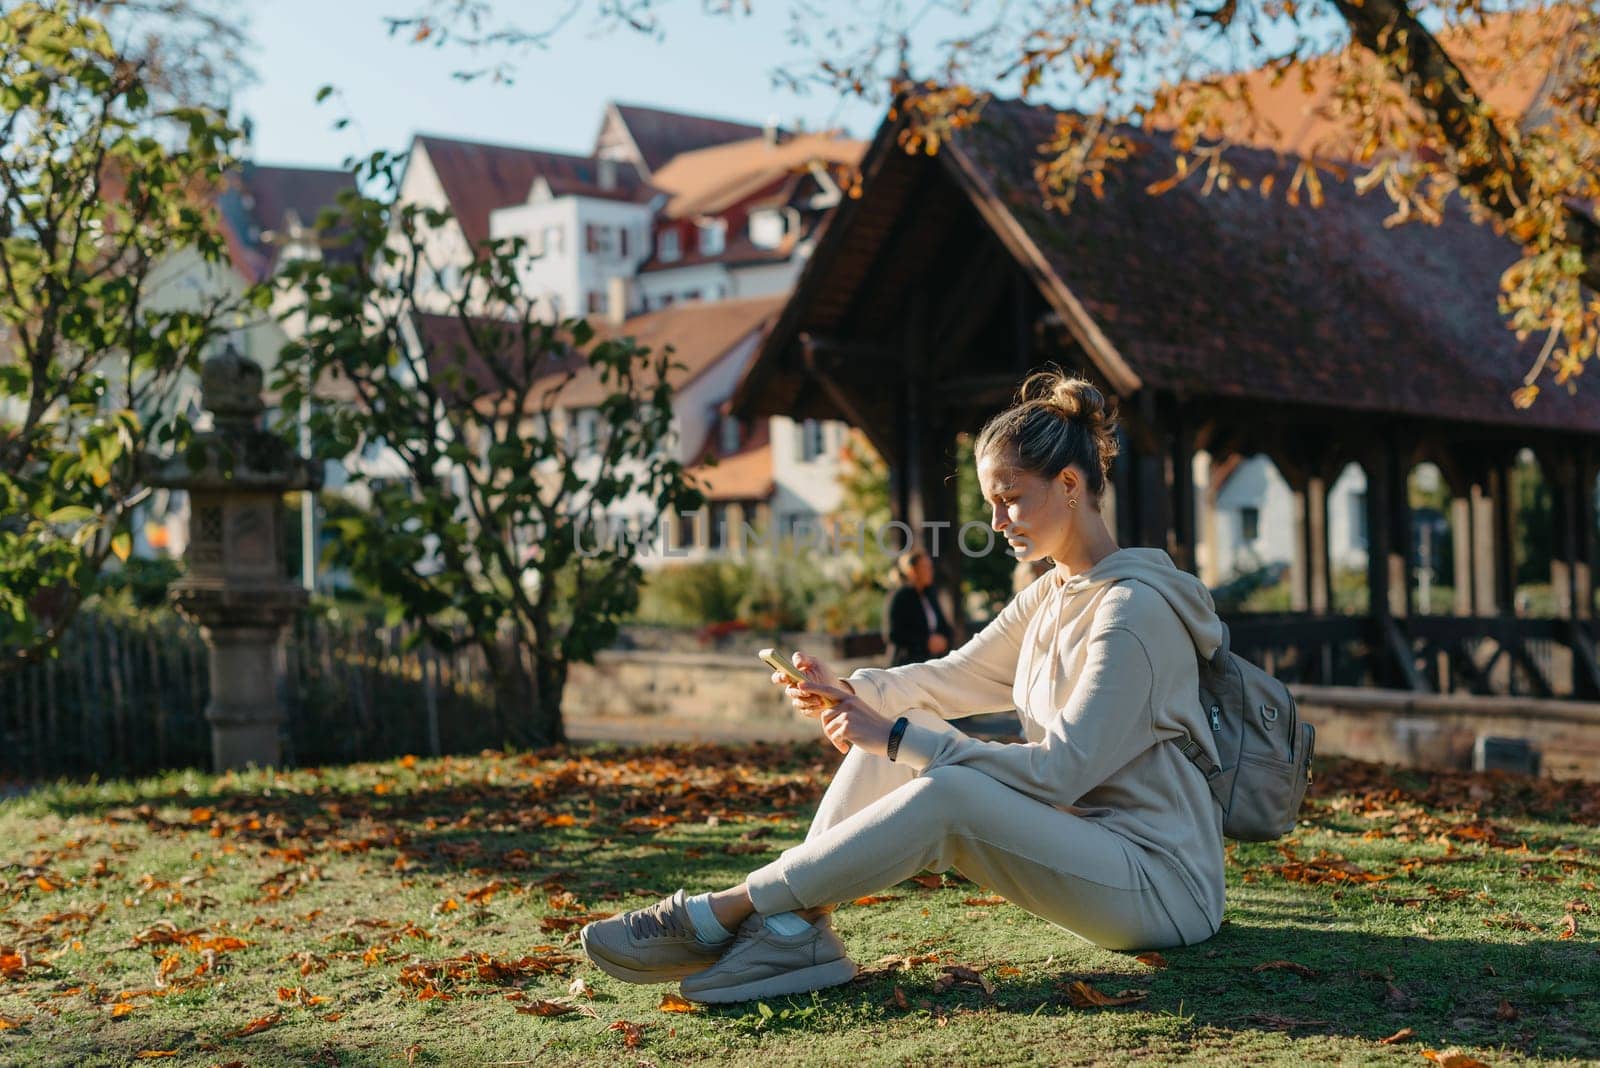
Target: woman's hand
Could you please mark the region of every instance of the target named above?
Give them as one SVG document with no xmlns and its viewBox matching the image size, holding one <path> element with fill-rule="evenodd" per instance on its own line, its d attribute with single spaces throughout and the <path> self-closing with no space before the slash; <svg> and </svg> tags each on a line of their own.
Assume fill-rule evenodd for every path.
<svg viewBox="0 0 1600 1068">
<path fill-rule="evenodd" d="M 789 677 L 775 670 L 772 675 L 773 683 L 786 686 L 785 691 L 797 713 L 814 718 L 820 715 L 829 705 L 829 701 L 815 694 L 809 694 L 793 685 Z M 793 657 L 793 663 L 800 673 L 813 681 L 837 688 L 847 687 L 821 659 L 802 652 L 796 652 Z"/>
<path fill-rule="evenodd" d="M 809 682 L 802 686 L 791 687 L 833 702 L 832 706 L 821 713 L 824 732 L 837 749 L 846 753 L 852 744 L 876 755 L 886 756 L 888 739 L 894 720 L 873 709 L 860 697 L 846 690 L 818 682 Z"/>
</svg>

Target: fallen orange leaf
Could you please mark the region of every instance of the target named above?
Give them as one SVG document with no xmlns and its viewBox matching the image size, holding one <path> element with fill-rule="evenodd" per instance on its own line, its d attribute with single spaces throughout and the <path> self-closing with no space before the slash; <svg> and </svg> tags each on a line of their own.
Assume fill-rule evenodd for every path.
<svg viewBox="0 0 1600 1068">
<path fill-rule="evenodd" d="M 135 1011 L 135 1006 L 130 1002 L 119 1002 L 113 1006 L 111 1013 L 113 1018 L 119 1018 Z"/>
<path fill-rule="evenodd" d="M 178 1055 L 179 1050 L 166 1050 L 146 1049 L 140 1051 L 135 1055 L 136 1059 L 153 1059 L 174 1057 Z"/>
<path fill-rule="evenodd" d="M 1149 995 L 1147 990 L 1125 990 L 1114 996 L 1105 994 L 1084 981 L 1075 979 L 1066 989 L 1065 993 L 1070 1003 L 1076 1008 L 1113 1007 L 1129 1005 L 1143 1000 Z"/>
<path fill-rule="evenodd" d="M 280 1022 L 282 1018 L 282 1013 L 275 1012 L 252 1021 L 243 1027 L 233 1032 L 229 1033 L 229 1037 L 243 1037 L 259 1033 L 268 1029 Z"/>
<path fill-rule="evenodd" d="M 1135 959 L 1141 963 L 1153 968 L 1162 969 L 1168 967 L 1168 962 L 1159 952 L 1151 951 L 1136 955 Z"/>
<path fill-rule="evenodd" d="M 638 1024 L 623 1020 L 617 1020 L 607 1030 L 618 1031 L 623 1034 L 625 1048 L 635 1048 L 640 1044 L 644 1030 L 650 1025 Z"/>
<path fill-rule="evenodd" d="M 866 895 L 853 900 L 852 904 L 859 906 L 866 906 L 898 900 L 898 895 Z"/>
<path fill-rule="evenodd" d="M 1412 1028 L 1406 1027 L 1387 1037 L 1379 1040 L 1379 1044 L 1392 1045 L 1409 1039 L 1413 1037 L 1415 1032 Z"/>
<path fill-rule="evenodd" d="M 1006 898 L 996 895 L 992 896 L 980 897 L 970 897 L 964 900 L 964 904 L 968 906 L 978 906 L 982 907 L 1003 905 L 1007 903 Z"/>
<path fill-rule="evenodd" d="M 576 1006 L 566 1003 L 547 1000 L 539 1000 L 523 1005 L 519 1005 L 515 1008 L 516 1013 L 544 1017 L 555 1017 L 576 1011 Z"/>
<path fill-rule="evenodd" d="M 1273 960 L 1256 965 L 1251 971 L 1258 973 L 1268 971 L 1289 971 L 1304 977 L 1314 977 L 1318 974 L 1314 969 L 1299 963 L 1287 960 Z"/>
<path fill-rule="evenodd" d="M 691 1013 L 697 1011 L 696 1006 L 691 1002 L 678 995 L 669 992 L 664 994 L 658 1006 L 659 1011 L 674 1013 Z"/>
<path fill-rule="evenodd" d="M 31 1020 L 32 1016 L 26 1017 L 12 1017 L 4 1014 L 0 1014 L 0 1031 L 19 1028 Z"/>
<path fill-rule="evenodd" d="M 1458 1050 L 1437 1051 L 1430 1049 L 1425 1049 L 1422 1053 L 1423 1057 L 1434 1062 L 1444 1068 L 1491 1068 L 1488 1064 Z"/>
</svg>

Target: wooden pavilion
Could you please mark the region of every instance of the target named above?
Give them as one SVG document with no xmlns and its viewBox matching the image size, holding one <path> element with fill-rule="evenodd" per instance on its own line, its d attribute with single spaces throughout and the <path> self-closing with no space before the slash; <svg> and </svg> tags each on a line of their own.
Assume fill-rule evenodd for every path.
<svg viewBox="0 0 1600 1068">
<path fill-rule="evenodd" d="M 931 156 L 902 149 L 904 110 L 881 126 L 863 162 L 861 193 L 838 208 L 732 403 L 740 414 L 843 419 L 864 431 L 890 466 L 895 517 L 913 525 L 956 518 L 954 442 L 1007 404 L 1026 370 L 1048 360 L 1082 371 L 1120 401 L 1124 450 L 1114 469 L 1112 504 L 1120 544 L 1163 546 L 1181 567 L 1195 567 L 1198 519 L 1191 462 L 1199 449 L 1214 460 L 1265 453 L 1292 488 L 1295 526 L 1291 614 L 1230 617 L 1236 647 L 1300 683 L 1347 681 L 1417 690 L 1600 696 L 1595 650 L 1596 473 L 1600 454 L 1600 372 L 1580 376 L 1573 391 L 1549 387 L 1530 410 L 1516 410 L 1509 397 L 1538 353 L 1507 330 L 1495 308 L 1500 274 L 1517 256 L 1513 245 L 1453 207 L 1442 225 L 1383 228 L 1388 202 L 1329 182 L 1322 208 L 1295 207 L 1253 191 L 1278 158 L 1246 149 L 1230 157 L 1254 189 L 1201 194 L 1197 178 L 1160 197 L 1145 188 L 1172 172 L 1172 149 L 1161 138 L 1128 130 L 1136 155 L 1110 169 L 1100 198 L 1082 190 L 1069 214 L 1045 208 L 1034 171 L 1059 119 L 1056 111 L 995 99 L 980 121 Z M 1516 616 L 1511 469 L 1521 448 L 1533 450 L 1554 501 L 1553 619 Z M 1419 462 L 1435 463 L 1449 486 L 1456 569 L 1451 615 L 1416 612 L 1406 475 Z M 1328 544 L 1328 487 L 1349 462 L 1367 476 L 1368 615 L 1335 614 Z M 961 553 L 945 551 L 935 559 L 940 587 L 959 591 Z"/>
</svg>

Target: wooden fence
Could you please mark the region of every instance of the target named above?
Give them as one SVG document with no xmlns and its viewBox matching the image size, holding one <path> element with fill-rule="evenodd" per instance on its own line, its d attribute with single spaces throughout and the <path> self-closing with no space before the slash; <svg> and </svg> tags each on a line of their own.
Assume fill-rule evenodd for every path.
<svg viewBox="0 0 1600 1068">
<path fill-rule="evenodd" d="M 209 698 L 208 657 L 197 630 L 167 612 L 134 622 L 83 614 L 64 637 L 58 657 L 0 678 L 0 779 L 90 775 L 127 776 L 178 767 L 208 767 L 211 735 L 203 711 Z M 374 627 L 360 620 L 332 620 L 307 614 L 297 619 L 281 650 L 282 699 L 289 712 L 283 739 L 286 764 L 305 765 L 385 758 L 410 753 L 472 752 L 502 743 L 508 732 L 495 714 L 488 671 L 477 649 L 438 652 L 425 644 L 405 651 L 408 627 Z"/>
</svg>

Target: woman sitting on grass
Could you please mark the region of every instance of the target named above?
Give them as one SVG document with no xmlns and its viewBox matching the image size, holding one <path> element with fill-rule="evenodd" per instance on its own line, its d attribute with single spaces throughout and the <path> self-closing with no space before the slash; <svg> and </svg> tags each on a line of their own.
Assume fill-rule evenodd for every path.
<svg viewBox="0 0 1600 1068">
<path fill-rule="evenodd" d="M 976 442 L 977 474 L 996 529 L 1023 561 L 1049 556 L 1056 565 L 1013 599 L 993 622 L 948 657 L 894 668 L 858 670 L 841 681 L 817 658 L 797 652 L 793 662 L 811 682 L 786 689 L 797 710 L 819 717 L 827 737 L 847 755 L 824 796 L 806 839 L 732 888 L 687 897 L 683 889 L 655 905 L 585 926 L 581 941 L 592 963 L 610 975 L 641 984 L 679 980 L 688 1000 L 722 1003 L 799 993 L 848 982 L 857 972 L 827 915 L 837 904 L 893 885 L 923 870 L 956 870 L 1030 912 L 1101 947 L 1119 950 L 1164 948 L 1203 941 L 1220 926 L 1224 892 L 1221 816 L 1202 774 L 1170 740 L 1187 734 L 1218 759 L 1198 697 L 1197 656 L 1210 658 L 1223 636 L 1206 586 L 1157 549 L 1118 548 L 1099 510 L 1115 448 L 1114 417 L 1093 385 L 1051 369 L 1029 375 L 1015 405 L 990 421 Z M 952 727 L 949 718 L 1013 709 L 1020 712 L 1027 744 L 977 741 Z"/>
</svg>

